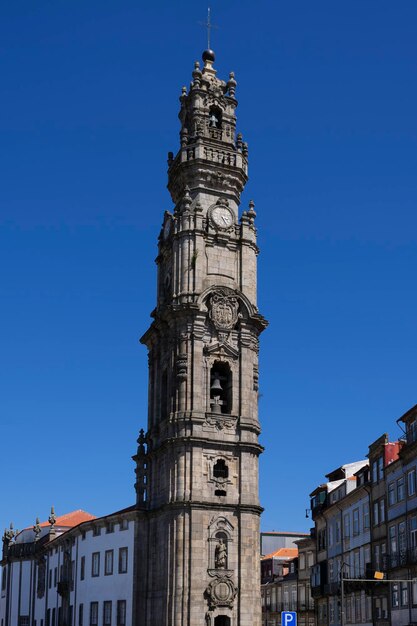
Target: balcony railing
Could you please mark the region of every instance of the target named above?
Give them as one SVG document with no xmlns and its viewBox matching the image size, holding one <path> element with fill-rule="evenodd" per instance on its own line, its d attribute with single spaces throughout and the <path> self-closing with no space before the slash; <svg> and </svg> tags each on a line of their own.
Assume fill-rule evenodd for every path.
<svg viewBox="0 0 417 626">
<path fill-rule="evenodd" d="M 413 547 L 415 548 L 411 548 L 387 555 L 384 558 L 386 569 L 393 569 L 410 565 L 417 564 L 417 547 Z"/>
</svg>

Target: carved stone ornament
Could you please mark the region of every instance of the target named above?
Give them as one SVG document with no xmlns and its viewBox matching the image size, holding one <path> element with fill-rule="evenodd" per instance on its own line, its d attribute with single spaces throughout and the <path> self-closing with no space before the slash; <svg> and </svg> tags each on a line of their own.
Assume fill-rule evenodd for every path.
<svg viewBox="0 0 417 626">
<path fill-rule="evenodd" d="M 238 320 L 239 301 L 234 291 L 227 288 L 222 288 L 212 292 L 210 297 L 209 310 L 209 315 L 215 327 L 220 331 L 231 330 L 234 328 Z"/>
<path fill-rule="evenodd" d="M 177 357 L 177 379 L 181 381 L 186 380 L 187 378 L 188 365 L 188 361 L 187 354 L 179 354 Z"/>
<path fill-rule="evenodd" d="M 205 593 L 210 608 L 214 608 L 220 606 L 232 608 L 234 600 L 237 594 L 237 589 L 230 577 L 230 575 L 226 575 L 217 577 L 212 580 L 207 587 Z"/>
<path fill-rule="evenodd" d="M 207 425 L 215 428 L 219 431 L 224 429 L 228 430 L 236 428 L 237 418 L 238 417 L 225 414 L 208 413 L 205 420 Z"/>
</svg>

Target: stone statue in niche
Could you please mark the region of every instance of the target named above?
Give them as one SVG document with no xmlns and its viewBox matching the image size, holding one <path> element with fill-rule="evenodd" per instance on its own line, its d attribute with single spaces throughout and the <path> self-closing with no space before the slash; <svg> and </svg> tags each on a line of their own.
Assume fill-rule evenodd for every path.
<svg viewBox="0 0 417 626">
<path fill-rule="evenodd" d="M 218 544 L 216 545 L 215 552 L 215 565 L 216 569 L 226 569 L 227 563 L 227 547 L 223 539 L 220 539 Z"/>
</svg>

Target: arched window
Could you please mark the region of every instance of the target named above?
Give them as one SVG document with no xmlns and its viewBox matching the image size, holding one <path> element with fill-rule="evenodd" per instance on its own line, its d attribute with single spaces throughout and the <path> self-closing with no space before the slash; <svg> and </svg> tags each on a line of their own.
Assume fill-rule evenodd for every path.
<svg viewBox="0 0 417 626">
<path fill-rule="evenodd" d="M 224 459 L 218 459 L 215 464 L 213 468 L 213 474 L 215 478 L 224 478 L 224 479 L 228 478 L 229 474 L 229 470 L 227 465 Z"/>
<path fill-rule="evenodd" d="M 213 413 L 217 413 L 230 414 L 232 411 L 232 373 L 228 363 L 216 361 L 211 369 L 210 398 L 210 408 Z"/>
</svg>

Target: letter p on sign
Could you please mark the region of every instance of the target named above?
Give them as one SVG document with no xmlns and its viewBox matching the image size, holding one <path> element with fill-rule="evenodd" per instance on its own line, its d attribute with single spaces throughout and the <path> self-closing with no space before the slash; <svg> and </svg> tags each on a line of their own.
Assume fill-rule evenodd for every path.
<svg viewBox="0 0 417 626">
<path fill-rule="evenodd" d="M 297 616 L 296 612 L 289 611 L 285 611 L 281 613 L 281 626 L 297 626 Z"/>
</svg>

